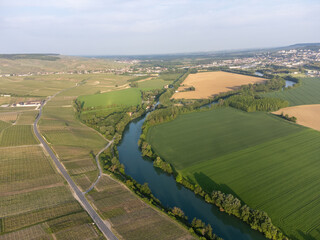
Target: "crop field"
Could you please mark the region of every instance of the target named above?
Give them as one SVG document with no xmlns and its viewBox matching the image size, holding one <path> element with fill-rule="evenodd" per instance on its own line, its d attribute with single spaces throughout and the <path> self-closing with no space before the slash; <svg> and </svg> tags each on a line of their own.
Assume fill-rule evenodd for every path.
<svg viewBox="0 0 320 240">
<path fill-rule="evenodd" d="M 2 130 L 7 128 L 11 126 L 12 125 L 8 123 L 1 120 L 0 121 L 0 135 Z"/>
<path fill-rule="evenodd" d="M 82 212 L 83 213 L 84 212 L 80 205 L 76 201 L 73 201 L 69 202 L 63 203 L 53 207 L 44 208 L 36 211 L 27 212 L 23 214 L 20 214 L 7 217 L 3 219 L 3 223 L 5 231 L 13 231 L 27 226 L 46 221 L 50 219 L 55 219 L 61 216 L 66 216 L 72 213 Z"/>
<path fill-rule="evenodd" d="M 280 98 L 286 100 L 290 103 L 290 106 L 300 105 L 319 104 L 320 104 L 320 78 L 300 78 L 301 80 L 301 86 L 294 87 L 294 88 L 282 91 L 273 92 L 262 94 L 263 96 Z"/>
<path fill-rule="evenodd" d="M 89 194 L 91 200 L 97 207 L 104 218 L 109 220 L 112 224 L 114 229 L 125 239 L 161 239 L 193 239 L 193 237 L 189 235 L 187 231 L 167 217 L 158 212 L 139 199 L 129 190 L 120 184 L 116 182 L 107 176 L 103 176 L 93 192 Z"/>
<path fill-rule="evenodd" d="M 275 225 L 281 228 L 285 234 L 294 239 L 318 239 L 320 231 L 320 188 L 320 133 L 286 121 L 266 113 L 244 113 L 237 110 L 227 108 L 214 110 L 207 112 L 187 114 L 180 116 L 174 121 L 152 127 L 148 134 L 148 139 L 158 154 L 172 164 L 180 173 L 191 181 L 198 184 L 209 192 L 213 190 L 221 190 L 227 193 L 231 193 L 253 208 L 266 211 Z M 215 125 L 217 120 L 220 125 Z"/>
<path fill-rule="evenodd" d="M 98 174 L 96 163 L 90 153 L 92 150 L 95 154 L 106 145 L 106 141 L 94 130 L 80 123 L 78 119 L 76 118 L 74 110 L 72 106 L 74 97 L 61 96 L 59 95 L 45 105 L 44 111 L 39 124 L 40 130 L 41 132 L 57 154 L 69 173 L 82 190 L 86 190 L 97 178 Z"/>
<path fill-rule="evenodd" d="M 40 111 L 26 111 L 21 113 L 20 113 L 18 118 L 17 120 L 17 124 L 20 125 L 26 125 L 30 124 L 30 125 L 34 123 L 35 119 L 39 112 Z"/>
<path fill-rule="evenodd" d="M 4 235 L 0 235 L 0 240 L 28 240 L 32 239 L 33 240 L 37 239 L 46 240 L 50 240 L 51 238 L 51 236 L 47 233 L 45 232 L 44 228 L 41 227 L 41 225 L 37 225 L 27 228 L 14 232 L 9 233 Z"/>
<path fill-rule="evenodd" d="M 15 122 L 18 116 L 18 113 L 16 112 L 3 112 L 5 113 L 0 113 L 0 120 L 6 122 L 12 123 Z"/>
<path fill-rule="evenodd" d="M 138 83 L 138 88 L 142 90 L 146 90 L 159 89 L 163 88 L 164 86 L 172 83 L 172 81 L 169 81 L 163 80 L 160 78 L 154 78 L 149 80 L 141 82 Z"/>
<path fill-rule="evenodd" d="M 261 78 L 231 73 L 219 71 L 217 72 L 206 72 L 193 74 L 189 74 L 188 76 L 181 85 L 178 90 L 179 91 L 174 94 L 172 98 L 177 99 L 198 99 L 209 98 L 215 95 L 237 89 L 241 86 L 244 85 L 257 83 L 261 83 L 265 81 L 265 79 Z M 179 92 L 189 87 L 194 87 L 196 91 Z"/>
<path fill-rule="evenodd" d="M 290 118 L 291 117 L 293 116 L 297 118 L 297 123 L 304 126 L 320 131 L 320 104 L 315 104 L 311 105 L 302 105 L 284 108 L 272 113 L 279 115 L 283 113 L 284 114 L 288 114 Z"/>
<path fill-rule="evenodd" d="M 82 214 L 79 218 L 83 222 L 88 222 L 88 217 L 80 205 L 73 197 L 69 189 L 66 187 L 62 178 L 56 171 L 51 162 L 39 145 L 32 146 L 0 147 L 0 212 L 1 226 L 0 239 L 53 239 L 47 228 L 47 221 L 55 219 L 59 219 L 63 216 L 78 213 Z M 66 231 L 71 225 L 64 225 L 64 228 L 56 232 Z M 78 221 L 71 226 L 83 225 L 79 221 Z M 96 236 L 101 236 L 97 231 Z M 89 217 L 89 222 L 92 222 Z"/>
<path fill-rule="evenodd" d="M 1 132 L 0 141 L 0 146 L 9 146 L 28 145 L 37 144 L 38 142 L 35 137 L 33 133 L 33 130 L 31 125 L 14 125 L 10 127 L 5 129 Z"/>
<path fill-rule="evenodd" d="M 0 67 L 1 73 L 18 73 L 41 72 L 49 72 L 72 71 L 76 70 L 79 71 L 91 69 L 101 70 L 105 70 L 107 68 L 111 68 L 115 69 L 126 66 L 129 64 L 116 62 L 112 60 L 99 58 L 101 59 L 86 58 L 66 56 L 58 55 L 59 59 L 52 61 L 43 60 L 37 59 L 15 59 L 15 60 L 0 58 Z"/>
<path fill-rule="evenodd" d="M 65 88 L 71 87 L 75 85 L 77 81 L 76 79 L 69 79 L 61 78 L 60 81 L 58 76 L 52 75 L 48 75 L 44 76 L 40 76 L 20 77 L 2 77 L 0 83 L 1 91 L 7 94 L 23 96 L 32 96 L 39 97 L 40 99 L 53 94 Z"/>
<path fill-rule="evenodd" d="M 160 156 L 169 162 L 174 163 L 175 167 L 179 170 L 199 162 L 204 161 L 232 152 L 261 143 L 296 132 L 301 131 L 303 128 L 297 125 L 289 124 L 285 121 L 277 117 L 270 114 L 260 113 L 248 113 L 231 108 L 222 108 L 210 111 L 181 115 L 173 121 L 152 127 L 148 132 L 147 141 L 152 144 L 153 149 L 160 154 Z"/>
<path fill-rule="evenodd" d="M 85 108 L 96 107 L 100 107 L 117 106 L 115 105 L 122 106 L 120 105 L 128 106 L 137 105 L 141 103 L 141 94 L 139 89 L 135 88 L 132 88 L 128 89 L 99 94 L 83 96 L 80 96 L 78 99 L 79 101 L 84 103 L 83 106 Z"/>
<path fill-rule="evenodd" d="M 5 193 L 27 189 L 39 186 L 52 185 L 61 182 L 61 178 L 57 175 L 52 166 L 43 152 L 42 148 L 38 146 L 30 146 L 28 147 L 0 148 L 0 153 L 1 157 L 0 161 L 1 165 L 0 172 L 0 196 Z"/>
</svg>

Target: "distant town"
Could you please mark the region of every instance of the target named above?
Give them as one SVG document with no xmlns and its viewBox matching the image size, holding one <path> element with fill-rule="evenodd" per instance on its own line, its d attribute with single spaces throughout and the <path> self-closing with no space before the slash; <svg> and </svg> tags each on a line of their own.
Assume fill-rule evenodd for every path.
<svg viewBox="0 0 320 240">
<path fill-rule="evenodd" d="M 294 74 L 303 73 L 311 77 L 316 77 L 320 76 L 320 67 L 317 69 L 308 68 L 308 64 L 316 63 L 320 64 L 320 49 L 307 49 L 296 49 L 273 51 L 258 51 L 252 56 L 248 57 L 244 56 L 236 57 L 230 57 L 226 59 L 216 60 L 213 57 L 212 61 L 207 60 L 205 64 L 188 64 L 180 67 L 183 68 L 195 68 L 197 69 L 215 67 L 227 67 L 231 69 L 243 69 L 252 70 L 263 69 L 271 66 L 275 68 L 279 68 L 298 69 L 304 67 L 303 72 L 297 70 L 292 72 Z M 133 59 L 129 60 L 115 60 L 116 63 L 122 63 L 127 65 L 121 68 L 92 69 L 68 71 L 50 72 L 32 72 L 20 74 L 0 74 L 0 77 L 5 77 L 16 76 L 23 77 L 37 75 L 51 75 L 58 74 L 56 75 L 69 74 L 99 74 L 103 73 L 110 74 L 128 74 L 136 76 L 141 76 L 153 74 L 156 76 L 160 73 L 168 70 L 168 67 L 156 66 L 149 66 L 153 64 L 144 65 L 143 63 L 152 63 L 152 61 L 144 60 Z"/>
</svg>

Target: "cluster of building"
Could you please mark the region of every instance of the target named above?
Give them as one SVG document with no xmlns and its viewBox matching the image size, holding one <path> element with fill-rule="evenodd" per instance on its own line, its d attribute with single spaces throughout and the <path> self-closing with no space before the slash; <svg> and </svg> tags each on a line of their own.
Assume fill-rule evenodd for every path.
<svg viewBox="0 0 320 240">
<path fill-rule="evenodd" d="M 276 66 L 287 68 L 293 68 L 306 67 L 306 74 L 310 76 L 320 76 L 320 71 L 312 69 L 308 69 L 308 64 L 312 63 L 316 63 L 320 65 L 320 49 L 313 50 L 311 49 L 292 49 L 290 50 L 282 50 L 274 52 L 266 52 L 256 53 L 255 56 L 222 60 L 216 60 L 209 64 L 202 64 L 195 67 L 201 68 L 214 67 L 219 67 L 226 66 L 230 68 L 240 69 L 261 68 L 267 67 L 271 65 Z"/>
<path fill-rule="evenodd" d="M 39 107 L 41 105 L 42 101 L 25 101 L 27 102 L 22 102 L 10 104 L 6 104 L 0 106 L 2 107 Z"/>
</svg>

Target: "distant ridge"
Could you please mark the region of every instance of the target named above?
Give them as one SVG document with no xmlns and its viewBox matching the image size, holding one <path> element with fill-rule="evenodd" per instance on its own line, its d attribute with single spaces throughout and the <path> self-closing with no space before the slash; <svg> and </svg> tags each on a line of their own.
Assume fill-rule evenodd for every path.
<svg viewBox="0 0 320 240">
<path fill-rule="evenodd" d="M 159 54 L 153 54 L 131 55 L 79 55 L 83 57 L 100 58 L 106 58 L 129 59 L 145 59 L 145 60 L 149 59 L 168 60 L 172 60 L 177 59 L 183 57 L 187 57 L 191 58 L 202 57 L 208 58 L 215 57 L 221 58 L 230 57 L 234 57 L 246 55 L 249 56 L 253 56 L 257 53 L 266 52 L 273 52 L 281 50 L 300 49 L 310 48 L 311 50 L 320 49 L 320 43 L 299 43 L 291 45 L 278 47 L 263 48 L 241 49 L 224 50 L 212 51 L 205 51 L 197 52 L 181 53 Z"/>
<path fill-rule="evenodd" d="M 14 60 L 21 59 L 34 59 L 41 60 L 54 61 L 60 59 L 60 57 L 57 57 L 61 54 L 51 53 L 43 54 L 37 53 L 33 53 L 31 54 L 0 54 L 0 60 L 1 58 L 4 59 Z"/>
</svg>

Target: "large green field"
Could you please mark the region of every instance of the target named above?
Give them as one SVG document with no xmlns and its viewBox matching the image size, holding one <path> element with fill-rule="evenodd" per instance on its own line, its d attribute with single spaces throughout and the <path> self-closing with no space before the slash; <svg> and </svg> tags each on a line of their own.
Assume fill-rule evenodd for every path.
<svg viewBox="0 0 320 240">
<path fill-rule="evenodd" d="M 97 107 L 103 107 L 116 105 L 120 106 L 122 105 L 126 106 L 137 105 L 141 103 L 141 94 L 139 89 L 135 88 L 132 88 L 123 90 L 104 93 L 84 96 L 81 96 L 77 99 L 81 102 L 84 102 L 83 108 Z"/>
<path fill-rule="evenodd" d="M 319 191 L 320 181 L 320 133 L 285 121 L 267 113 L 247 113 L 229 108 L 223 108 L 205 112 L 180 115 L 176 120 L 152 127 L 148 133 L 147 139 L 158 154 L 173 165 L 176 169 L 190 180 L 198 184 L 208 191 L 217 190 L 234 194 L 251 207 L 266 211 L 272 219 L 275 225 L 281 228 L 286 234 L 294 239 L 318 239 L 320 227 L 320 195 Z"/>
<path fill-rule="evenodd" d="M 283 91 L 264 93 L 263 96 L 280 98 L 289 101 L 290 105 L 291 106 L 300 105 L 311 104 L 315 104 L 320 103 L 320 78 L 300 78 L 301 80 L 301 86 L 295 87 L 294 88 Z"/>
</svg>

